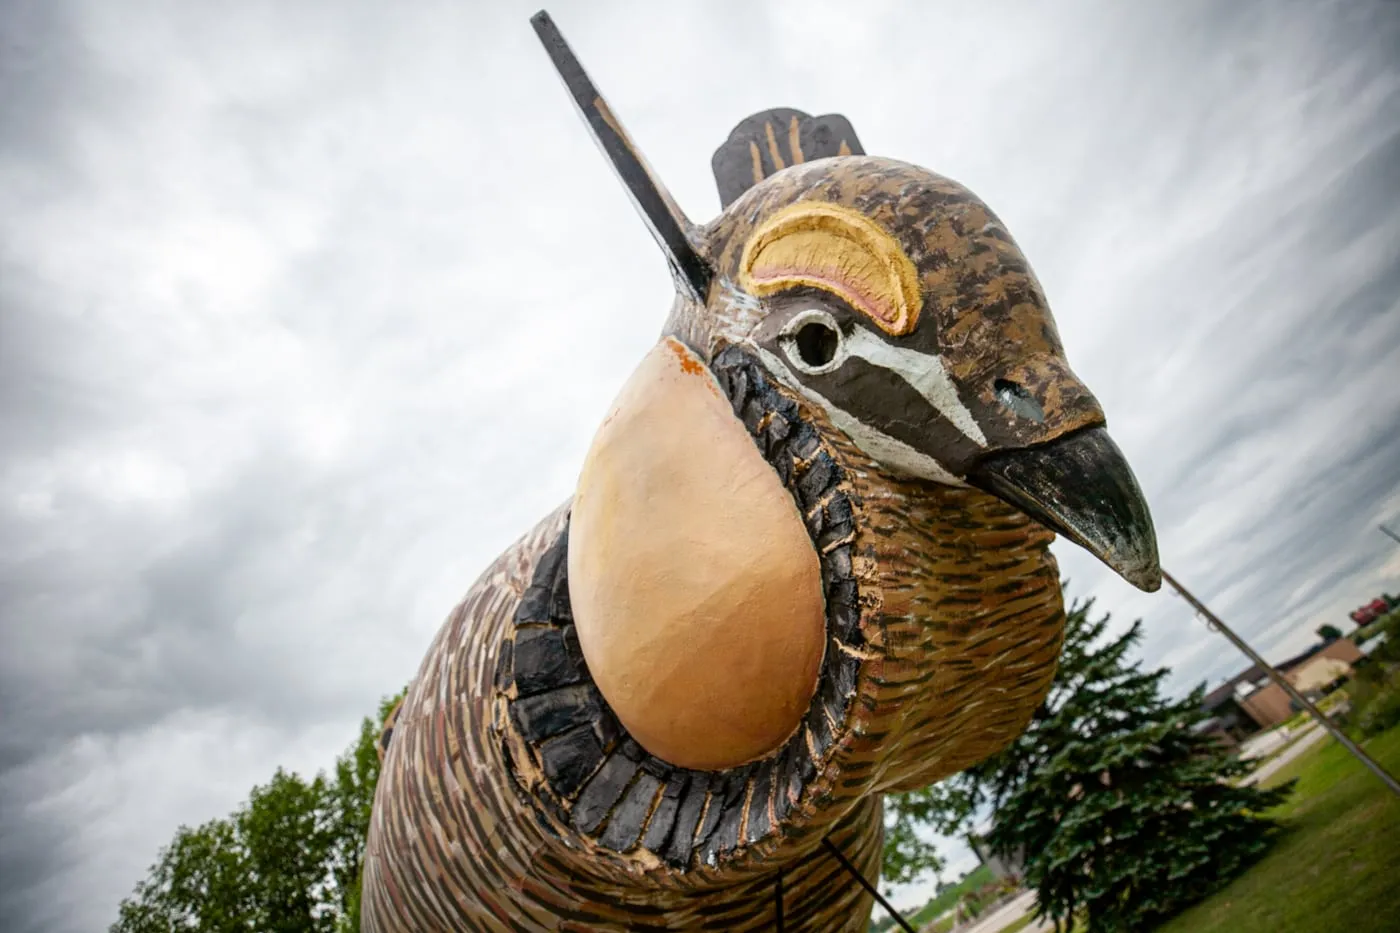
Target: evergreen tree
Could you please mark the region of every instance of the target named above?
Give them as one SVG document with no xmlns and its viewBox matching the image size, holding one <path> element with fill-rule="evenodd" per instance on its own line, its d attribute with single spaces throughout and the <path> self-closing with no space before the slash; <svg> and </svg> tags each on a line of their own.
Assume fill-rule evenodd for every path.
<svg viewBox="0 0 1400 933">
<path fill-rule="evenodd" d="M 1267 849 L 1277 825 L 1261 814 L 1285 800 L 1289 787 L 1267 790 L 1236 785 L 1236 779 L 1251 770 L 1194 728 L 1207 717 L 1201 708 L 1203 687 L 1179 701 L 1161 693 L 1167 669 L 1146 672 L 1128 656 L 1141 637 L 1140 622 L 1115 639 L 1104 641 L 1109 618 L 1089 619 L 1092 601 L 1073 606 L 1068 615 L 1065 646 L 1053 688 L 1026 731 L 1002 752 L 934 788 L 910 795 L 928 801 L 923 813 L 928 826 L 945 833 L 970 824 L 980 807 L 995 811 L 987 844 L 1002 857 L 1023 858 L 1026 884 L 1037 891 L 1038 914 L 1067 929 L 1081 913 L 1092 933 L 1147 930 L 1229 882 Z M 900 812 L 918 812 L 905 803 Z"/>
</svg>

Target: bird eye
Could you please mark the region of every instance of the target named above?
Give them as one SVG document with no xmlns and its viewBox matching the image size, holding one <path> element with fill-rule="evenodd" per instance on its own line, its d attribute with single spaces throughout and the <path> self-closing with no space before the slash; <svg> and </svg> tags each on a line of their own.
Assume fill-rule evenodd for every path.
<svg viewBox="0 0 1400 933">
<path fill-rule="evenodd" d="M 827 312 L 817 309 L 809 309 L 801 312 L 792 319 L 784 329 L 782 345 L 791 362 L 800 370 L 809 374 L 818 374 L 830 371 L 839 366 L 843 342 L 843 336 L 834 319 Z"/>
</svg>

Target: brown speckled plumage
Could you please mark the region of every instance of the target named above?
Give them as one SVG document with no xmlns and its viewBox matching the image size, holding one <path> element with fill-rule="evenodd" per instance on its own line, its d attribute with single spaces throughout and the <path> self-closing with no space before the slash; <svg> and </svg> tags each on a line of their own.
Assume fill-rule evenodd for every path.
<svg viewBox="0 0 1400 933">
<path fill-rule="evenodd" d="M 1059 644 L 1063 614 L 1049 532 L 988 494 L 892 477 L 846 442 L 809 406 L 800 403 L 802 417 L 818 426 L 846 476 L 857 517 L 853 564 L 859 578 L 863 651 L 855 698 L 813 780 L 772 833 L 727 855 L 716 868 L 670 869 L 642 847 L 620 854 L 595 843 L 528 799 L 492 730 L 513 728 L 501 714 L 494 673 L 518 603 L 532 580 L 535 563 L 564 530 L 566 507 L 555 512 L 486 571 L 441 631 L 398 714 L 378 793 L 365 876 L 366 930 L 443 929 L 590 929 L 771 929 L 775 875 L 782 870 L 789 930 L 863 929 L 870 900 L 817 844 L 827 833 L 870 879 L 878 876 L 881 831 L 879 793 L 926 785 L 994 752 L 1020 731 L 1049 685 Z"/>
<path fill-rule="evenodd" d="M 979 199 L 960 184 L 916 166 L 890 159 L 863 156 L 804 163 L 767 178 L 740 197 L 703 231 L 706 250 L 716 272 L 706 308 L 678 302 L 666 330 L 696 347 L 711 350 L 750 339 L 764 316 L 737 286 L 742 251 L 750 236 L 768 217 L 790 204 L 810 200 L 850 206 L 881 224 L 911 258 L 919 274 L 925 302 L 919 327 L 898 342 L 903 347 L 938 355 L 962 391 L 959 396 L 983 428 L 991 446 L 1017 447 L 1104 422 L 1103 410 L 1069 367 L 1041 285 L 1001 220 Z M 994 395 L 996 379 L 1018 381 L 1040 400 L 1047 418 L 1041 423 L 1012 418 Z M 949 466 L 956 467 L 978 452 L 965 439 L 953 436 L 944 451 Z"/>
<path fill-rule="evenodd" d="M 581 109 L 651 221 L 676 273 L 678 296 L 663 329 L 707 364 L 755 443 L 793 498 L 820 559 L 828 643 L 811 708 L 793 736 L 761 759 L 723 772 L 688 771 L 651 756 L 625 733 L 592 680 L 574 629 L 565 556 L 568 503 L 544 519 L 486 570 L 443 625 L 390 726 L 365 857 L 362 928 L 373 933 L 452 930 L 766 930 L 775 928 L 779 882 L 786 930 L 864 931 L 873 902 L 826 847 L 834 844 L 868 880 L 880 874 L 882 794 L 928 785 L 992 754 L 1019 734 L 1050 687 L 1065 618 L 1050 530 L 1005 500 L 961 481 L 990 457 L 1085 435 L 1104 423 L 1099 405 L 1069 369 L 1040 285 L 1003 224 L 979 199 L 952 181 L 906 163 L 866 156 L 845 118 L 776 110 L 743 121 L 714 159 L 725 211 L 707 227 L 690 225 L 653 178 L 546 18 L 535 22 Z M 842 216 L 861 215 L 859 236 L 889 236 L 860 257 L 865 292 L 898 305 L 875 338 L 840 288 L 793 287 L 760 297 L 743 289 L 745 248 L 775 213 L 806 202 L 827 204 L 839 253 Z M 780 361 L 781 341 L 795 338 L 770 322 L 800 321 L 810 312 L 862 343 L 864 356 L 791 373 Z M 870 448 L 898 441 L 938 459 L 933 478 L 897 469 Z M 836 426 L 837 415 L 877 428 L 875 443 Z M 781 262 L 801 262 L 806 246 L 779 251 Z M 882 261 L 888 261 L 894 285 L 880 293 Z M 1134 495 L 1130 473 L 1114 495 Z M 842 270 L 839 255 L 822 270 Z"/>
</svg>

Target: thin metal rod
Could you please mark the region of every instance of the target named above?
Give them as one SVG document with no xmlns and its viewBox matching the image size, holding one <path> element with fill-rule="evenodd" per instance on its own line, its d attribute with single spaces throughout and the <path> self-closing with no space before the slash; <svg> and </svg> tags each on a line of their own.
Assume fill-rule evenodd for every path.
<svg viewBox="0 0 1400 933">
<path fill-rule="evenodd" d="M 917 933 L 881 894 L 864 877 L 858 870 L 840 851 L 831 841 L 828 837 L 823 837 L 822 842 L 866 891 L 870 893 L 907 933 Z"/>
<path fill-rule="evenodd" d="M 1223 634 L 1243 653 L 1267 674 L 1269 678 L 1303 708 L 1349 752 L 1382 780 L 1393 793 L 1400 797 L 1400 783 L 1339 729 L 1330 719 L 1300 693 L 1276 668 L 1269 664 L 1232 630 L 1169 573 L 1163 570 L 1163 577 L 1194 609 Z"/>
<path fill-rule="evenodd" d="M 1383 524 L 1378 526 L 1382 532 L 1400 544 L 1400 536 Z"/>
<path fill-rule="evenodd" d="M 785 929 L 783 902 L 783 878 L 781 870 L 777 874 L 775 889 L 775 907 L 776 927 L 777 933 L 784 933 Z"/>
</svg>

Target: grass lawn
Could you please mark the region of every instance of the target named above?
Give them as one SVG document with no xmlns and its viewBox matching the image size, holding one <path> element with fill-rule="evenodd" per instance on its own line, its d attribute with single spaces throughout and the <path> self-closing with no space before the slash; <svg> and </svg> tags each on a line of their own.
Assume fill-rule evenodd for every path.
<svg viewBox="0 0 1400 933">
<path fill-rule="evenodd" d="M 1158 929 L 1157 933 L 1390 933 L 1400 930 L 1400 800 L 1330 737 L 1263 782 L 1270 787 L 1298 777 L 1293 796 L 1273 814 L 1283 822 L 1284 833 L 1269 854 L 1225 889 Z M 1394 728 L 1363 744 L 1368 753 L 1393 774 L 1400 773 L 1400 728 Z"/>
<path fill-rule="evenodd" d="M 1355 643 L 1360 644 L 1379 633 L 1391 619 L 1400 614 L 1400 610 L 1393 610 L 1392 612 L 1378 618 L 1369 624 L 1354 631 L 1348 637 L 1352 638 Z"/>
<path fill-rule="evenodd" d="M 919 929 L 951 908 L 964 893 L 974 890 L 993 880 L 992 872 L 984 865 L 980 865 L 959 882 L 951 886 L 942 893 L 928 902 L 914 914 L 906 918 L 911 925 Z M 877 907 L 875 917 L 881 913 Z M 947 924 L 951 928 L 951 918 Z"/>
<path fill-rule="evenodd" d="M 1000 933 L 1017 933 L 1029 926 L 1034 922 L 1034 910 L 1032 910 L 1000 931 Z M 1074 927 L 1071 933 L 1085 933 L 1082 919 Z"/>
<path fill-rule="evenodd" d="M 1034 921 L 1034 911 L 1032 910 L 1008 926 L 1003 928 L 1001 933 L 1017 933 L 1029 925 Z"/>
</svg>

